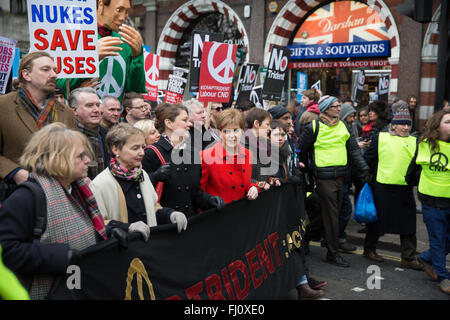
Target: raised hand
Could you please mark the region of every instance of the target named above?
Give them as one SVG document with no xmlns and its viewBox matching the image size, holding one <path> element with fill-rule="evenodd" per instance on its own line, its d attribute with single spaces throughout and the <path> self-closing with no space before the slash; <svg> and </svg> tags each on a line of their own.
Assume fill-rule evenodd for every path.
<svg viewBox="0 0 450 320">
<path fill-rule="evenodd" d="M 130 46 L 132 50 L 132 56 L 135 57 L 141 54 L 143 42 L 143 40 L 139 32 L 135 29 L 127 25 L 123 24 L 119 27 L 119 34 L 122 38 L 122 40 Z"/>
<path fill-rule="evenodd" d="M 109 36 L 98 39 L 98 48 L 99 60 L 101 60 L 106 57 L 109 56 L 118 56 L 120 51 L 122 51 L 122 47 L 119 47 L 123 42 L 120 38 L 116 37 Z"/>
</svg>

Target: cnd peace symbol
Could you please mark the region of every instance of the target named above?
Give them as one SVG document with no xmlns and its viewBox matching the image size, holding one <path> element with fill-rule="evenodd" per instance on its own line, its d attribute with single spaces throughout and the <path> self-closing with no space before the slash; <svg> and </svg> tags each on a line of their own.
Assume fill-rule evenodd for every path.
<svg viewBox="0 0 450 320">
<path fill-rule="evenodd" d="M 444 168 L 446 168 L 448 164 L 449 161 L 446 155 L 442 153 L 438 152 L 431 155 L 430 160 L 430 165 L 437 167 Z"/>
<path fill-rule="evenodd" d="M 122 94 L 124 87 L 125 83 L 126 67 L 126 63 L 121 55 L 112 57 L 111 56 L 107 57 L 101 62 L 102 64 L 107 63 L 106 73 L 101 77 L 100 82 L 97 87 L 97 91 L 100 97 L 107 95 L 111 95 L 117 98 Z"/>
<path fill-rule="evenodd" d="M 224 45 L 220 43 L 214 43 L 211 48 L 208 57 L 208 69 L 212 77 L 219 82 L 223 84 L 228 84 L 232 81 L 234 70 L 235 65 L 232 56 L 233 50 L 233 46 L 227 44 L 227 54 L 225 59 L 219 65 L 215 67 L 213 61 L 214 53 L 218 50 L 220 46 Z M 223 77 L 219 74 L 223 72 Z"/>
</svg>

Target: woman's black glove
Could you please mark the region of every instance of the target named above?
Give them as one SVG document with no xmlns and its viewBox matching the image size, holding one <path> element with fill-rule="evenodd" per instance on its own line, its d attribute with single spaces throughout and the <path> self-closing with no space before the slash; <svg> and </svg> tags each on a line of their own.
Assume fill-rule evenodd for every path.
<svg viewBox="0 0 450 320">
<path fill-rule="evenodd" d="M 209 199 L 209 204 L 212 208 L 216 208 L 219 209 L 226 205 L 225 201 L 219 196 L 211 196 Z"/>
<path fill-rule="evenodd" d="M 167 180 L 170 174 L 171 165 L 169 164 L 167 164 L 160 167 L 155 171 L 151 173 L 150 172 L 150 177 L 153 183 L 156 183 L 161 181 L 163 182 Z"/>
<path fill-rule="evenodd" d="M 125 249 L 129 248 L 128 247 L 128 233 L 120 228 L 113 228 L 110 233 L 111 236 L 118 240 L 120 248 Z"/>
<path fill-rule="evenodd" d="M 68 255 L 69 265 L 78 265 L 82 258 L 78 250 L 73 249 L 69 249 L 68 251 Z"/>
</svg>

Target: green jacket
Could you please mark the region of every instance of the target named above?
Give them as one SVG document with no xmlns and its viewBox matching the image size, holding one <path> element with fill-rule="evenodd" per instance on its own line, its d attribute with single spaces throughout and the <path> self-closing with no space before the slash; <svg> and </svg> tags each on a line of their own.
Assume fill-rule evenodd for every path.
<svg viewBox="0 0 450 320">
<path fill-rule="evenodd" d="M 0 299 L 7 300 L 30 300 L 29 294 L 21 284 L 14 274 L 3 264 L 2 258 L 2 248 L 0 245 L 0 280 L 1 278 L 0 285 Z"/>
<path fill-rule="evenodd" d="M 111 95 L 117 97 L 121 103 L 125 92 L 147 93 L 146 86 L 143 51 L 142 50 L 140 55 L 134 58 L 132 56 L 132 51 L 130 46 L 124 42 L 120 46 L 123 51 L 119 51 L 120 55 L 114 57 L 112 56 L 104 58 L 99 64 L 100 84 L 97 92 L 100 97 L 107 95 Z M 68 79 L 69 85 L 71 91 L 79 87 L 82 82 L 90 79 L 82 78 L 75 78 L 71 79 Z M 64 78 L 57 79 L 57 83 L 64 91 L 66 96 L 66 79 Z M 120 34 L 113 32 L 111 36 L 121 38 Z M 99 34 L 99 40 L 101 37 Z"/>
</svg>

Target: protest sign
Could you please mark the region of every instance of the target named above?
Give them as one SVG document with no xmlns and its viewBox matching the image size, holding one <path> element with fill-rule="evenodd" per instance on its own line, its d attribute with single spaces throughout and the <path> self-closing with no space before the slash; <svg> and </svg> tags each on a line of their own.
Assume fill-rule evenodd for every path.
<svg viewBox="0 0 450 320">
<path fill-rule="evenodd" d="M 251 92 L 256 82 L 259 65 L 257 64 L 244 64 L 241 68 L 239 76 L 238 85 L 237 92 L 238 90 L 237 104 L 245 100 L 249 100 Z"/>
<path fill-rule="evenodd" d="M 311 89 L 314 89 L 321 90 L 321 80 L 318 80 L 318 81 L 314 83 L 311 87 Z"/>
<path fill-rule="evenodd" d="M 15 53 L 15 48 L 17 41 L 15 40 L 3 37 L 0 37 L 0 95 L 5 93 L 14 59 Z"/>
<path fill-rule="evenodd" d="M 358 103 L 361 102 L 363 93 L 364 91 L 365 75 L 364 70 L 360 70 L 358 74 L 357 73 L 356 82 L 355 80 L 353 85 L 352 92 L 352 100 Z"/>
<path fill-rule="evenodd" d="M 303 94 L 301 93 L 306 90 L 307 90 L 307 74 L 299 72 L 297 72 L 297 101 L 300 102 L 301 102 Z"/>
<path fill-rule="evenodd" d="M 379 79 L 377 91 L 379 101 L 380 100 L 382 100 L 387 103 L 388 101 L 389 91 L 389 87 L 390 79 L 389 75 L 384 75 L 386 76 L 380 76 Z"/>
<path fill-rule="evenodd" d="M 253 87 L 249 97 L 250 101 L 254 103 L 256 107 L 263 108 L 263 101 L 261 97 L 262 91 L 262 85 L 257 86 Z"/>
<path fill-rule="evenodd" d="M 183 100 L 183 96 L 186 84 L 186 79 L 181 77 L 176 76 L 172 74 L 170 76 L 169 74 L 167 89 L 165 93 L 165 97 L 164 102 L 167 103 L 178 103 L 182 101 Z"/>
<path fill-rule="evenodd" d="M 144 99 L 152 101 L 157 101 L 158 95 L 158 91 L 159 69 L 159 56 L 155 54 L 149 53 L 144 50 L 144 65 L 146 77 L 146 83 L 147 95 L 143 95 Z"/>
<path fill-rule="evenodd" d="M 203 47 L 203 43 L 213 41 L 218 42 L 222 42 L 224 38 L 224 34 L 214 33 L 209 33 L 197 31 L 192 32 L 191 44 L 190 61 L 190 65 L 189 92 L 199 92 L 199 84 L 200 72 L 202 57 Z"/>
<path fill-rule="evenodd" d="M 228 103 L 230 99 L 232 83 L 234 73 L 237 45 L 214 42 L 204 42 L 199 87 L 199 96 L 198 100 L 204 102 L 215 102 Z"/>
<path fill-rule="evenodd" d="M 50 296 L 51 299 L 76 299 L 91 300 L 95 299 L 146 300 L 212 300 L 219 299 L 234 300 L 279 299 L 286 297 L 287 292 L 298 285 L 299 277 L 304 272 L 297 250 L 301 245 L 305 227 L 305 215 L 303 198 L 301 188 L 289 183 L 261 194 L 257 200 L 251 201 L 244 199 L 232 202 L 221 209 L 213 209 L 190 218 L 186 232 L 177 233 L 175 224 L 158 226 L 151 228 L 151 236 L 147 242 L 137 238 L 128 242 L 127 248 L 120 248 L 114 238 L 87 249 L 81 252 L 82 259 L 78 264 L 81 270 L 80 289 L 67 290 L 67 279 L 62 279 Z"/>
<path fill-rule="evenodd" d="M 281 47 L 273 46 L 270 57 L 267 72 L 262 91 L 262 99 L 267 100 L 281 100 L 282 94 L 287 72 L 290 50 Z"/>
<path fill-rule="evenodd" d="M 75 2 L 71 0 L 62 0 L 58 1 L 50 0 L 28 0 L 28 18 L 30 38 L 30 51 L 47 51 L 54 59 L 57 68 L 56 72 L 59 77 L 70 78 L 91 78 L 99 76 L 98 68 L 97 33 L 97 25 L 96 0 L 87 0 Z"/>
</svg>

